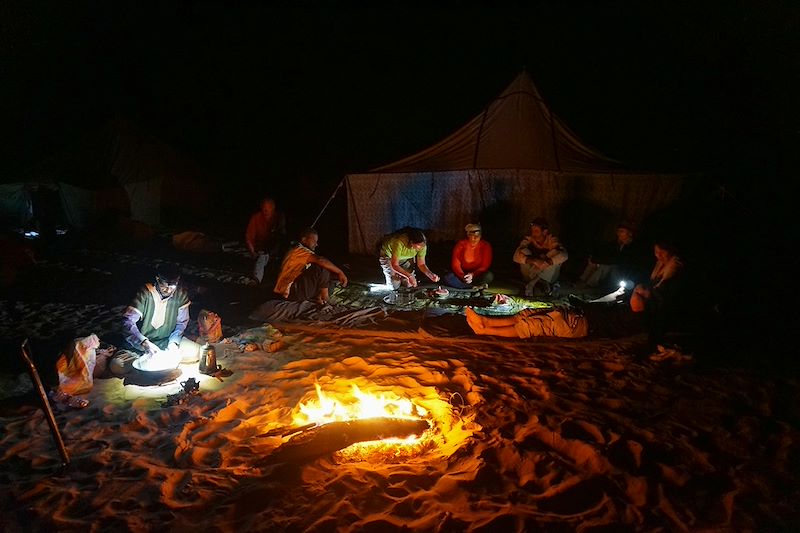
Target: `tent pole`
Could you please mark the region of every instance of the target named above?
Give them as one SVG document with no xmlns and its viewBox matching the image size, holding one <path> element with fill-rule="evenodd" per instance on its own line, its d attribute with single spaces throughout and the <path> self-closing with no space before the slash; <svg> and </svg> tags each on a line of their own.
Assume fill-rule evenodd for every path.
<svg viewBox="0 0 800 533">
<path fill-rule="evenodd" d="M 325 204 L 320 212 L 314 220 L 310 227 L 315 227 L 318 221 L 327 208 L 331 201 L 333 200 L 337 193 L 344 183 L 344 177 L 339 183 Z"/>
</svg>

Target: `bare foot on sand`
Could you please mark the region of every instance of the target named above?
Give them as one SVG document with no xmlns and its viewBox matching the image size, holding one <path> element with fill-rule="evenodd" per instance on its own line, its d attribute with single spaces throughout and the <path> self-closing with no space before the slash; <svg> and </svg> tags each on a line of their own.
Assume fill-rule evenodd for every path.
<svg viewBox="0 0 800 533">
<path fill-rule="evenodd" d="M 485 329 L 483 322 L 483 318 L 479 314 L 474 311 L 472 307 L 465 307 L 465 315 L 468 323 L 473 330 L 477 334 L 482 334 Z"/>
</svg>

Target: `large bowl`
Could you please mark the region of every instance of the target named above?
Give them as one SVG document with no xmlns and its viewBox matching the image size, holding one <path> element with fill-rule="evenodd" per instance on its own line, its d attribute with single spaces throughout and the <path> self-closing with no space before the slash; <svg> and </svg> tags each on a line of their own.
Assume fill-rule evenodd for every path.
<svg viewBox="0 0 800 533">
<path fill-rule="evenodd" d="M 151 368 L 146 368 L 141 365 L 148 360 L 143 357 L 139 357 L 132 362 L 132 367 L 140 371 L 147 372 L 167 372 L 175 369 L 177 367 Z"/>
</svg>

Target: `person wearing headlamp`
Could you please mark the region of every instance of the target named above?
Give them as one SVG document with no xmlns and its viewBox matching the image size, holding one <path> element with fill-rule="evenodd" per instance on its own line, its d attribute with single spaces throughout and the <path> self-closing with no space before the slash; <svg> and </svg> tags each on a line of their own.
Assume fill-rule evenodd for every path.
<svg viewBox="0 0 800 533">
<path fill-rule="evenodd" d="M 579 279 L 579 286 L 587 287 L 592 289 L 597 287 L 608 288 L 622 280 L 638 279 L 642 278 L 641 265 L 643 258 L 640 248 L 635 240 L 634 228 L 632 224 L 623 221 L 616 226 L 616 241 L 604 243 L 596 247 L 588 258 L 586 266 Z"/>
<path fill-rule="evenodd" d="M 153 283 L 147 283 L 139 290 L 131 303 L 123 313 L 123 332 L 130 349 L 145 358 L 140 362 L 139 367 L 148 370 L 163 370 L 177 367 L 183 361 L 198 360 L 199 345 L 183 336 L 189 320 L 189 308 L 191 303 L 186 290 L 179 286 L 180 274 L 176 268 L 164 264 L 158 269 Z"/>
<path fill-rule="evenodd" d="M 488 241 L 482 239 L 482 229 L 479 223 L 470 223 L 465 226 L 466 237 L 457 242 L 451 254 L 451 271 L 444 276 L 443 280 L 446 285 L 458 289 L 481 288 L 487 288 L 494 278 L 493 273 L 489 270 L 491 266 L 493 257 L 493 250 Z"/>
</svg>

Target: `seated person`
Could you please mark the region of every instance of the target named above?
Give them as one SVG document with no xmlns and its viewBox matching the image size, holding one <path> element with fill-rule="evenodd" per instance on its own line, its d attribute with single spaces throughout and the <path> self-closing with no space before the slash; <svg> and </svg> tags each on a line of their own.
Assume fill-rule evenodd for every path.
<svg viewBox="0 0 800 533">
<path fill-rule="evenodd" d="M 416 228 L 406 227 L 384 237 L 380 245 L 379 262 L 385 277 L 386 285 L 391 285 L 395 291 L 402 286 L 407 287 L 417 287 L 418 283 L 414 271 L 414 263 L 434 283 L 438 282 L 440 277 L 429 269 L 425 261 L 427 250 L 427 241 L 423 232 Z"/>
<path fill-rule="evenodd" d="M 327 259 L 314 253 L 319 241 L 318 232 L 312 228 L 307 228 L 301 233 L 299 241 L 288 251 L 284 257 L 274 290 L 276 294 L 285 299 L 299 302 L 309 300 L 319 304 L 324 304 L 329 300 L 331 280 L 331 273 L 335 274 L 342 287 L 347 286 L 348 279 L 341 269 Z"/>
<path fill-rule="evenodd" d="M 638 279 L 639 259 L 638 248 L 634 241 L 634 231 L 632 225 L 622 222 L 616 228 L 616 241 L 599 247 L 590 256 L 584 271 L 580 277 L 580 282 L 587 287 L 591 288 L 616 284 L 622 280 Z"/>
<path fill-rule="evenodd" d="M 669 328 L 674 325 L 675 319 L 679 316 L 683 289 L 684 266 L 674 247 L 665 241 L 658 241 L 654 246 L 654 254 L 656 258 L 656 263 L 652 271 L 648 282 L 639 284 L 635 287 L 630 299 L 630 306 L 633 312 L 645 314 L 649 332 L 649 343 L 651 348 L 655 348 Z"/>
<path fill-rule="evenodd" d="M 446 285 L 459 289 L 467 289 L 471 287 L 477 287 L 486 288 L 494 279 L 493 273 L 489 270 L 492 262 L 493 252 L 490 243 L 482 239 L 481 225 L 472 223 L 465 226 L 466 238 L 457 242 L 452 252 L 451 263 L 452 272 L 447 273 L 443 280 Z"/>
<path fill-rule="evenodd" d="M 521 273 L 526 285 L 524 292 L 525 296 L 533 296 L 539 294 L 549 295 L 552 290 L 552 284 L 558 280 L 561 264 L 568 260 L 568 254 L 557 238 L 549 232 L 549 225 L 543 217 L 538 217 L 530 222 L 530 233 L 522 239 L 513 256 L 514 262 L 519 264 Z"/>
<path fill-rule="evenodd" d="M 138 291 L 132 302 L 125 310 L 122 317 L 124 338 L 128 345 L 122 347 L 141 354 L 139 368 L 145 370 L 157 370 L 174 369 L 182 362 L 198 361 L 200 346 L 196 343 L 183 337 L 189 318 L 189 307 L 191 303 L 185 290 L 179 286 L 180 274 L 177 268 L 167 265 L 162 265 L 158 268 L 154 284 L 148 283 Z"/>
<path fill-rule="evenodd" d="M 480 315 L 470 307 L 465 307 L 465 314 L 468 324 L 475 333 L 481 335 L 492 335 L 506 337 L 527 338 L 541 336 L 576 338 L 585 337 L 588 333 L 588 321 L 583 315 L 576 313 L 569 313 L 562 309 L 541 310 L 537 309 L 524 309 L 515 315 L 503 316 L 488 316 Z"/>
</svg>

